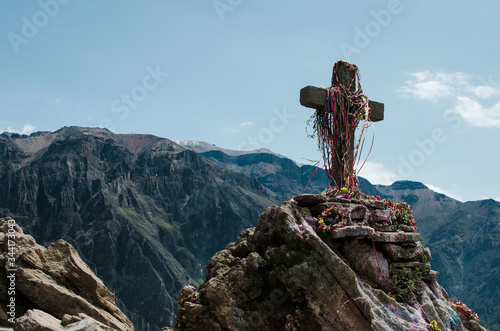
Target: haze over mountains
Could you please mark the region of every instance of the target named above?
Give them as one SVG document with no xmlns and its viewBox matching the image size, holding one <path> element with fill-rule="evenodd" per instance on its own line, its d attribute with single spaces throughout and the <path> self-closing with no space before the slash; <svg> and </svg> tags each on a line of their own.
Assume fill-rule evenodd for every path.
<svg viewBox="0 0 500 331">
<path fill-rule="evenodd" d="M 111 290 L 115 292 L 121 309 L 130 317 L 138 330 L 159 330 L 162 326 L 173 325 L 176 307 L 175 296 L 182 285 L 198 285 L 202 280 L 202 268 L 213 254 L 235 239 L 242 230 L 255 226 L 260 214 L 266 207 L 303 193 L 320 193 L 326 188 L 327 180 L 323 171 L 319 171 L 311 178 L 313 169 L 266 150 L 247 152 L 232 152 L 201 142 L 177 143 L 151 135 L 129 134 L 115 134 L 105 129 L 66 127 L 54 132 L 38 132 L 28 136 L 6 133 L 0 135 L 0 215 L 14 217 L 25 232 L 33 235 L 39 243 L 44 244 L 63 238 L 72 244 Z M 500 203 L 490 200 L 462 203 L 432 191 L 422 184 L 413 182 L 397 182 L 390 186 L 374 186 L 361 178 L 361 191 L 398 201 L 405 201 L 413 205 L 419 231 L 434 254 L 433 269 L 442 272 L 439 281 L 454 298 L 460 299 L 477 311 L 480 317 L 491 330 L 500 330 L 500 291 L 498 287 L 500 280 Z M 308 190 L 303 190 L 310 179 Z"/>
</svg>

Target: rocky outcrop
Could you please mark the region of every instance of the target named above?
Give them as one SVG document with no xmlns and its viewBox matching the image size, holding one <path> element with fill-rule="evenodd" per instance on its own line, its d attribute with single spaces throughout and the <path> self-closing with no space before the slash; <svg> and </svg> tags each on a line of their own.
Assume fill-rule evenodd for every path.
<svg viewBox="0 0 500 331">
<path fill-rule="evenodd" d="M 472 201 L 463 203 L 431 190 L 422 183 L 411 181 L 398 181 L 389 186 L 381 185 L 374 186 L 364 179 L 359 177 L 360 189 L 363 193 L 378 196 L 396 201 L 405 201 L 413 206 L 415 216 L 419 222 L 419 230 L 422 235 L 423 243 L 431 248 L 435 256 L 433 267 L 441 273 L 440 282 L 447 290 L 451 298 L 464 300 L 474 306 L 479 315 L 484 317 L 481 322 L 492 331 L 500 331 L 500 289 L 497 285 L 500 281 L 500 202 L 492 200 Z M 200 153 L 205 157 L 229 169 L 241 172 L 261 182 L 278 201 L 283 201 L 288 197 L 307 192 L 320 194 L 326 187 L 328 180 L 323 170 L 317 171 L 311 179 L 312 166 L 304 166 L 300 167 L 292 161 L 278 155 L 273 155 L 268 151 L 255 151 L 249 154 L 230 152 L 211 145 L 209 151 L 185 146 Z M 304 189 L 310 178 L 311 180 L 306 192 Z M 464 284 L 476 284 L 470 286 Z"/>
<path fill-rule="evenodd" d="M 244 230 L 236 241 L 214 255 L 207 264 L 206 279 L 197 289 L 185 286 L 176 297 L 179 307 L 176 330 L 427 330 L 434 326 L 443 330 L 484 330 L 477 321 L 466 316 L 462 310 L 456 309 L 445 291 L 436 280 L 438 274 L 430 269 L 431 252 L 421 245 L 419 235 L 412 224 L 406 204 L 389 205 L 382 201 L 331 199 L 317 195 L 304 195 L 287 200 L 281 206 L 270 207 L 263 212 L 255 228 Z"/>
<path fill-rule="evenodd" d="M 51 244 L 46 248 L 37 244 L 31 235 L 25 235 L 22 230 L 12 218 L 0 219 L 0 268 L 2 275 L 0 282 L 0 296 L 2 303 L 0 309 L 0 325 L 13 325 L 14 330 L 34 331 L 45 330 L 134 330 L 131 322 L 120 310 L 116 305 L 114 294 L 109 291 L 102 282 L 81 259 L 75 249 L 64 240 L 59 240 Z"/>
<path fill-rule="evenodd" d="M 375 186 L 379 191 L 397 201 L 405 201 L 412 204 L 415 216 L 418 220 L 418 228 L 422 235 L 423 241 L 433 252 L 433 267 L 440 272 L 440 284 L 444 286 L 452 299 L 461 300 L 472 306 L 481 318 L 482 322 L 490 331 L 500 331 L 500 261 L 500 202 L 491 199 L 478 201 L 461 202 L 435 192 L 418 182 L 401 181 L 389 186 Z"/>
</svg>

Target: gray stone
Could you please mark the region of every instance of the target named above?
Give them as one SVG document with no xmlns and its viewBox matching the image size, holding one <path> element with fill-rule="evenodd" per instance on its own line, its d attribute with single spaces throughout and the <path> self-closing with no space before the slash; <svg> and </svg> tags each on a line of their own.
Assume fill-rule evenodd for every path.
<svg viewBox="0 0 500 331">
<path fill-rule="evenodd" d="M 380 225 L 373 222 L 369 222 L 369 226 L 373 228 L 375 230 L 379 232 L 396 232 L 398 229 L 397 225 Z"/>
<path fill-rule="evenodd" d="M 422 277 L 423 280 L 430 281 L 437 279 L 440 274 L 439 272 L 434 270 L 430 270 L 429 273 Z"/>
<path fill-rule="evenodd" d="M 250 228 L 241 232 L 241 233 L 237 241 L 229 244 L 226 247 L 226 249 L 230 250 L 233 255 L 236 256 L 245 256 L 249 254 L 251 252 L 252 248 L 251 244 L 248 240 L 248 239 L 252 234 L 253 236 L 254 228 Z"/>
<path fill-rule="evenodd" d="M 380 246 L 385 256 L 390 260 L 394 262 L 411 261 L 419 261 L 424 253 L 423 247 L 418 244 L 414 246 L 406 247 L 396 244 L 385 243 Z"/>
<path fill-rule="evenodd" d="M 82 318 L 80 321 L 77 321 L 69 325 L 62 330 L 64 331 L 111 331 L 116 330 L 103 324 L 84 314 L 79 314 L 79 317 Z"/>
<path fill-rule="evenodd" d="M 74 315 L 64 314 L 61 320 L 61 325 L 66 326 L 73 323 L 78 322 L 82 320 L 82 317 L 77 315 Z"/>
<path fill-rule="evenodd" d="M 384 201 L 378 200 L 370 200 L 364 199 L 359 201 L 366 206 L 371 208 L 378 209 L 386 209 L 387 205 Z"/>
<path fill-rule="evenodd" d="M 197 292 L 196 288 L 190 285 L 184 285 L 179 292 L 176 297 L 177 304 L 180 305 L 181 305 L 182 301 L 189 297 L 191 295 Z"/>
<path fill-rule="evenodd" d="M 427 261 L 431 261 L 432 259 L 432 257 L 430 249 L 427 247 L 425 248 L 424 249 L 424 255 L 426 256 L 427 260 Z"/>
<path fill-rule="evenodd" d="M 393 232 L 375 232 L 373 235 L 373 240 L 377 242 L 396 243 L 413 242 L 417 242 L 419 241 L 421 237 L 419 233 L 415 233 Z"/>
<path fill-rule="evenodd" d="M 377 209 L 378 210 L 373 210 L 371 213 L 371 219 L 375 222 L 381 223 L 386 222 L 390 222 L 391 220 L 391 211 L 387 209 L 383 210 Z"/>
<path fill-rule="evenodd" d="M 348 237 L 353 237 L 368 238 L 372 239 L 376 242 L 395 243 L 411 243 L 418 242 L 420 238 L 420 233 L 390 232 L 381 232 L 375 231 L 372 227 L 366 226 L 359 226 L 353 225 L 351 226 L 346 226 L 341 228 L 337 228 L 332 230 L 329 235 L 332 239 L 336 239 Z"/>
<path fill-rule="evenodd" d="M 332 198 L 328 198 L 327 201 L 328 202 L 336 205 L 341 204 L 346 204 L 357 203 L 357 200 L 353 199 L 340 198 L 334 197 Z"/>
<path fill-rule="evenodd" d="M 299 205 L 303 206 L 316 205 L 316 204 L 326 202 L 326 196 L 317 194 L 305 194 L 297 196 L 293 198 Z"/>
<path fill-rule="evenodd" d="M 45 312 L 37 309 L 29 310 L 21 317 L 16 319 L 13 329 L 16 331 L 58 331 L 62 330 L 60 320 Z"/>
<path fill-rule="evenodd" d="M 371 232 L 374 232 L 374 229 L 370 227 L 366 226 L 345 226 L 345 227 L 333 229 L 330 233 L 330 237 L 333 239 L 338 239 L 348 237 L 361 237 L 359 238 L 369 237 Z"/>
<path fill-rule="evenodd" d="M 388 280 L 390 279 L 390 274 L 388 262 L 381 252 L 374 250 L 373 246 L 363 240 L 355 240 L 357 239 L 348 241 L 341 246 L 340 251 L 342 255 L 349 263 L 352 268 L 358 273 L 363 275 L 383 289 L 387 291 L 390 291 L 392 287 Z"/>
<path fill-rule="evenodd" d="M 398 229 L 405 232 L 414 232 L 417 230 L 412 226 L 401 224 Z"/>
<path fill-rule="evenodd" d="M 350 217 L 353 223 L 354 222 L 362 222 L 366 223 L 370 214 L 370 212 L 368 208 L 363 205 L 357 204 L 353 204 L 350 208 Z"/>
</svg>

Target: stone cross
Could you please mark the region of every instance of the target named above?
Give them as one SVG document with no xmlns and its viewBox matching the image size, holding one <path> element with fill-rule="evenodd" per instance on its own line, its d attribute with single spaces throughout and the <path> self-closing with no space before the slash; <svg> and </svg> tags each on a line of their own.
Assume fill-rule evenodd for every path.
<svg viewBox="0 0 500 331">
<path fill-rule="evenodd" d="M 306 107 L 315 109 L 318 111 L 324 111 L 328 98 L 328 93 L 327 89 L 311 86 L 307 86 L 300 90 L 300 104 Z M 353 93 L 356 89 L 356 85 L 360 82 L 356 82 L 356 72 L 346 65 L 348 64 L 342 61 L 339 64 L 335 75 L 335 67 L 332 77 L 332 85 L 342 85 L 347 88 Z M 368 105 L 371 110 L 369 117 L 369 121 L 374 122 L 382 121 L 384 118 L 384 104 L 370 100 Z M 350 156 L 350 160 L 354 162 L 353 158 L 354 148 L 354 138 L 353 136 L 348 146 L 348 152 Z M 336 183 L 342 183 L 341 179 L 342 175 L 340 169 L 337 168 L 333 176 Z M 350 87 L 349 84 L 353 84 Z"/>
</svg>

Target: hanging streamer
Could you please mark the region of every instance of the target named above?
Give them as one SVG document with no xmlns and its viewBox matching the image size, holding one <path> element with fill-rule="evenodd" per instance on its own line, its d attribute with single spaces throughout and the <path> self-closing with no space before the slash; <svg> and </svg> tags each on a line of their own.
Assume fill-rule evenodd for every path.
<svg viewBox="0 0 500 331">
<path fill-rule="evenodd" d="M 347 188 L 351 193 L 356 187 L 357 180 L 354 170 L 355 161 L 358 156 L 358 151 L 366 127 L 369 120 L 369 114 L 368 99 L 363 93 L 361 87 L 357 67 L 341 60 L 335 64 L 333 76 L 338 79 L 338 72 L 340 63 L 345 64 L 347 70 L 351 70 L 355 73 L 352 77 L 351 81 L 345 86 L 341 81 L 338 85 L 333 83 L 336 80 L 332 79 L 332 85 L 328 90 L 328 100 L 324 109 L 316 111 L 314 118 L 314 132 L 318 139 L 318 148 L 322 153 L 326 173 L 330 181 L 331 188 L 337 193 L 343 188 Z M 358 125 L 364 118 L 364 123 L 361 129 L 360 135 L 355 145 L 355 132 Z M 358 81 L 358 87 L 354 92 L 350 88 L 356 84 L 356 78 Z"/>
</svg>

